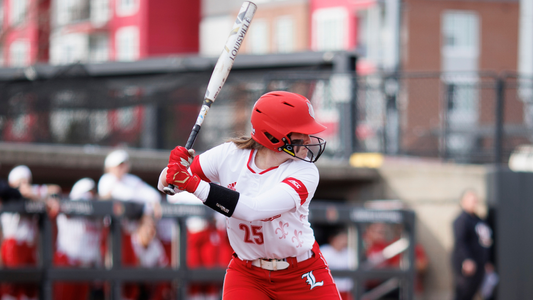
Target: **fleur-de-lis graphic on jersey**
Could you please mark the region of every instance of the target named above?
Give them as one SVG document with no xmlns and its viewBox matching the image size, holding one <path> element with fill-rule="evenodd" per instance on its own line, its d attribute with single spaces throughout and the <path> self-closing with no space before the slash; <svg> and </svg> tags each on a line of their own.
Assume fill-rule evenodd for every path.
<svg viewBox="0 0 533 300">
<path fill-rule="evenodd" d="M 275 232 L 277 234 L 279 230 L 281 233 L 281 237 L 280 235 L 279 239 L 285 239 L 286 237 L 289 233 L 284 231 L 284 227 L 288 227 L 289 225 L 288 223 L 284 223 L 281 221 L 279 221 L 279 228 L 276 229 Z"/>
<path fill-rule="evenodd" d="M 302 278 L 306 277 L 306 281 L 310 286 L 310 290 L 311 290 L 315 287 L 319 286 L 323 286 L 324 282 L 323 281 L 317 282 L 311 270 L 310 272 L 303 274 L 301 278 Z"/>
<path fill-rule="evenodd" d="M 295 239 L 298 245 L 295 247 L 297 248 L 301 247 L 303 245 L 303 241 L 301 241 L 299 237 L 303 236 L 302 235 L 302 231 L 299 231 L 295 230 L 294 232 L 294 236 L 292 238 L 292 242 L 295 242 Z"/>
</svg>

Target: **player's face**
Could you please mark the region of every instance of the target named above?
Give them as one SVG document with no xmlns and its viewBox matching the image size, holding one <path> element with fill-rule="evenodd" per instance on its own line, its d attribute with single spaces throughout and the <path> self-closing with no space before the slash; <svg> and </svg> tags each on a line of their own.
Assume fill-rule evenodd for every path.
<svg viewBox="0 0 533 300">
<path fill-rule="evenodd" d="M 295 145 L 295 152 L 296 156 L 302 159 L 306 158 L 308 153 L 308 149 L 306 147 L 298 146 L 296 145 L 306 145 L 310 144 L 311 139 L 309 135 L 304 134 L 300 133 L 292 133 L 290 137 L 292 146 L 293 145 Z"/>
<path fill-rule="evenodd" d="M 286 149 L 292 151 L 288 153 L 294 158 L 303 160 L 309 162 L 315 162 L 321 155 L 324 152 L 326 143 L 323 139 L 316 136 L 306 134 L 298 133 L 292 133 L 288 136 L 290 140 L 290 145 L 285 145 Z"/>
</svg>

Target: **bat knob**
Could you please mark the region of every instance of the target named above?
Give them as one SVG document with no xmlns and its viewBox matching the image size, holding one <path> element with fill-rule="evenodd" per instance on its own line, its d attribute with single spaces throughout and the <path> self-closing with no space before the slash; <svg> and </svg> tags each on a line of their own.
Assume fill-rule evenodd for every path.
<svg viewBox="0 0 533 300">
<path fill-rule="evenodd" d="M 175 195 L 176 193 L 174 189 L 174 186 L 171 184 L 169 185 L 163 189 L 165 194 L 170 195 Z"/>
</svg>

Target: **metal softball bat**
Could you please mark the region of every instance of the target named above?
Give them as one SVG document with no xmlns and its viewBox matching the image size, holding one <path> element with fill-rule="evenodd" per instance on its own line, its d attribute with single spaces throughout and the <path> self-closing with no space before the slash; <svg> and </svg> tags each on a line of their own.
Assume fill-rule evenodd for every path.
<svg viewBox="0 0 533 300">
<path fill-rule="evenodd" d="M 212 104 L 216 99 L 227 79 L 236 57 L 256 11 L 257 7 L 254 3 L 246 0 L 242 5 L 228 37 L 223 50 L 217 61 L 209 81 L 202 106 L 185 146 L 186 150 L 192 148 L 206 116 Z M 164 193 L 171 195 L 175 194 L 174 186 L 171 184 L 164 188 Z"/>
</svg>

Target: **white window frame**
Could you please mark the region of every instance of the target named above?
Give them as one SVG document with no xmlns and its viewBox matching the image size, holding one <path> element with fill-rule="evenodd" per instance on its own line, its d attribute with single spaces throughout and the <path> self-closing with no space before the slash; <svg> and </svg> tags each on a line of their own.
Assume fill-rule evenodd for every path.
<svg viewBox="0 0 533 300">
<path fill-rule="evenodd" d="M 29 0 L 11 0 L 10 3 L 10 24 L 14 26 L 24 23 L 26 21 L 26 17 L 28 9 L 28 4 Z"/>
<path fill-rule="evenodd" d="M 448 111 L 447 116 L 450 127 L 452 131 L 448 136 L 446 146 L 449 152 L 468 152 L 474 145 L 475 139 L 471 134 L 454 132 L 453 131 L 460 128 L 476 128 L 479 117 L 479 113 L 478 109 L 480 96 L 477 87 L 479 79 L 475 72 L 478 70 L 480 51 L 480 38 L 481 34 L 480 25 L 481 24 L 479 15 L 475 11 L 457 10 L 445 10 L 441 16 L 441 34 L 442 38 L 441 51 L 442 71 L 445 71 L 444 81 L 455 86 L 453 95 L 454 101 L 453 108 Z M 464 73 L 464 71 L 473 72 L 475 73 Z"/>
<path fill-rule="evenodd" d="M 78 61 L 84 63 L 88 61 L 88 41 L 89 39 L 87 33 L 70 33 L 72 34 L 58 35 L 53 35 L 51 38 L 51 50 L 50 63 L 59 65 L 68 64 L 74 63 Z"/>
<path fill-rule="evenodd" d="M 3 30 L 4 19 L 5 15 L 5 0 L 0 0 L 0 30 Z"/>
<path fill-rule="evenodd" d="M 25 40 L 17 40 L 12 42 L 9 49 L 9 67 L 23 67 L 29 65 L 29 41 Z"/>
<path fill-rule="evenodd" d="M 313 50 L 317 51 L 346 50 L 348 47 L 347 29 L 348 25 L 348 11 L 343 7 L 333 7 L 331 8 L 325 8 L 316 10 L 313 14 L 312 18 L 313 22 L 312 45 Z"/>
<path fill-rule="evenodd" d="M 116 52 L 115 59 L 118 61 L 134 61 L 139 59 L 140 55 L 140 39 L 139 28 L 136 26 L 126 26 L 118 29 L 115 36 L 115 40 Z"/>
<path fill-rule="evenodd" d="M 24 67 L 29 65 L 30 61 L 29 55 L 30 53 L 30 44 L 28 40 L 24 39 L 13 41 L 9 47 L 9 67 Z"/>
<path fill-rule="evenodd" d="M 110 11 L 110 5 L 109 0 L 92 0 L 91 5 L 91 10 L 90 15 L 91 23 L 92 23 L 98 26 L 99 25 L 104 24 L 109 20 L 111 16 Z"/>
<path fill-rule="evenodd" d="M 479 59 L 479 53 L 480 21 L 477 13 L 473 11 L 447 10 L 443 12 L 441 20 L 442 36 L 442 46 L 441 50 L 443 56 L 471 57 L 473 59 Z M 453 38 L 459 42 L 453 45 L 448 45 L 448 39 Z"/>
<path fill-rule="evenodd" d="M 229 15 L 223 15 L 219 16 L 212 16 L 203 18 L 200 24 L 200 54 L 204 56 L 218 57 L 220 54 L 223 48 L 234 23 L 234 17 Z"/>
<path fill-rule="evenodd" d="M 269 52 L 269 25 L 267 19 L 255 19 L 253 23 L 251 24 L 250 29 L 250 33 L 246 37 L 248 40 L 248 52 L 252 54 L 265 54 Z"/>
<path fill-rule="evenodd" d="M 115 0 L 116 5 L 116 9 L 117 15 L 122 17 L 124 16 L 128 16 L 133 15 L 137 13 L 139 9 L 140 1 L 138 0 Z"/>
<path fill-rule="evenodd" d="M 295 48 L 295 25 L 294 18 L 290 15 L 284 15 L 286 16 L 281 16 L 276 19 L 275 24 L 275 33 L 276 31 L 275 39 L 276 51 L 283 53 L 293 52 Z"/>
</svg>

